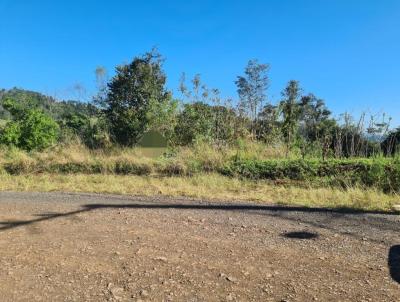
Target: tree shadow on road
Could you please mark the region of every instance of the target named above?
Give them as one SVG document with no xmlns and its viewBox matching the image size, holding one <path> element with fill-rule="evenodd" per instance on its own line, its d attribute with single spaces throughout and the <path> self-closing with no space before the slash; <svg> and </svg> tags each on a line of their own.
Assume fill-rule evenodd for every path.
<svg viewBox="0 0 400 302">
<path fill-rule="evenodd" d="M 44 221 L 76 215 L 81 213 L 104 209 L 164 209 L 193 210 L 244 212 L 250 215 L 261 215 L 273 217 L 277 217 L 282 219 L 304 223 L 315 227 L 329 229 L 342 234 L 357 237 L 361 237 L 346 231 L 337 229 L 338 225 L 337 220 L 344 219 L 353 224 L 348 226 L 356 226 L 360 225 L 382 231 L 396 232 L 400 230 L 400 226 L 387 218 L 394 214 L 380 211 L 367 211 L 348 208 L 338 208 L 334 209 L 291 206 L 242 204 L 236 203 L 202 203 L 197 201 L 185 202 L 163 202 L 137 201 L 133 199 L 131 202 L 117 203 L 112 202 L 99 204 L 93 203 L 89 203 L 84 205 L 79 209 L 70 212 L 60 213 L 47 213 L 37 214 L 38 218 L 29 220 L 13 221 L 0 221 L 0 231 L 5 231 L 10 229 Z"/>
<path fill-rule="evenodd" d="M 388 264 L 390 272 L 392 279 L 398 283 L 400 283 L 400 245 L 395 245 L 390 248 L 388 258 Z"/>
<path fill-rule="evenodd" d="M 204 203 L 196 201 L 188 202 L 162 202 L 140 201 L 132 199 L 130 202 L 122 203 L 116 203 L 112 202 L 99 204 L 95 203 L 88 203 L 75 210 L 63 213 L 47 212 L 36 214 L 34 219 L 22 220 L 14 220 L 0 221 L 0 232 L 2 232 L 16 228 L 31 225 L 36 223 L 69 217 L 70 218 L 76 217 L 77 214 L 88 213 L 93 211 L 111 209 L 143 209 L 166 210 L 170 209 L 177 210 L 190 210 L 243 212 L 249 215 L 260 215 L 287 220 L 309 225 L 318 228 L 323 228 L 334 232 L 364 240 L 364 233 L 365 228 L 369 228 L 371 234 L 376 233 L 375 239 L 371 238 L 371 241 L 383 242 L 381 238 L 382 234 L 397 234 L 400 230 L 397 217 L 391 218 L 390 213 L 375 211 L 365 211 L 350 209 L 338 209 L 314 208 L 291 206 L 267 205 L 242 204 L 228 203 L 224 204 L 218 203 Z M 400 283 L 400 245 L 395 245 L 390 248 L 388 259 L 388 264 L 391 276 L 396 282 Z M 318 238 L 318 235 L 311 234 L 304 234 L 301 232 L 294 232 L 293 234 L 283 235 L 288 238 L 305 239 Z M 351 229 L 351 231 L 346 231 L 346 229 Z"/>
</svg>

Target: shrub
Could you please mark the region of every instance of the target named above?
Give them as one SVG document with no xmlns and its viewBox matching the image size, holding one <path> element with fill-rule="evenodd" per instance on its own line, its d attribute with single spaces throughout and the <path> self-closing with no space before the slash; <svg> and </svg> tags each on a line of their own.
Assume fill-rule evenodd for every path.
<svg viewBox="0 0 400 302">
<path fill-rule="evenodd" d="M 239 160 L 234 160 L 226 164 L 219 172 L 231 176 L 235 176 L 253 179 L 267 179 L 271 180 L 286 179 L 298 181 L 308 181 L 316 183 L 327 183 L 334 186 L 340 186 L 344 187 L 358 185 L 369 187 L 375 187 L 386 192 L 400 192 L 400 160 L 392 159 L 376 158 L 378 159 L 363 159 L 329 160 L 325 161 L 317 160 Z"/>
<path fill-rule="evenodd" d="M 13 120 L 9 121 L 1 133 L 1 138 L 0 136 L 1 143 L 12 146 L 16 146 L 29 151 L 32 150 L 42 150 L 54 144 L 58 137 L 59 128 L 57 123 L 52 118 L 41 111 L 36 109 L 23 108 L 12 100 L 5 100 L 4 107 L 13 115 Z"/>
<path fill-rule="evenodd" d="M 202 138 L 206 140 L 212 140 L 212 133 L 214 124 L 213 119 L 212 107 L 210 105 L 198 102 L 193 104 L 185 104 L 183 110 L 178 117 L 177 124 L 175 128 L 175 133 L 176 139 L 178 144 L 182 145 L 186 145 L 190 144 L 197 138 Z"/>
<path fill-rule="evenodd" d="M 6 145 L 13 146 L 17 146 L 20 144 L 21 132 L 21 128 L 19 123 L 12 122 L 8 122 L 4 128 L 1 133 L 0 139 L 1 143 Z"/>
<path fill-rule="evenodd" d="M 145 163 L 141 163 L 133 162 L 125 160 L 121 160 L 116 162 L 115 167 L 115 173 L 117 174 L 130 175 L 128 174 L 137 175 L 147 175 L 151 174 L 152 170 L 152 168 L 149 164 Z"/>
<path fill-rule="evenodd" d="M 49 116 L 40 111 L 36 110 L 29 110 L 24 116 L 24 118 L 20 121 L 21 133 L 19 147 L 28 150 L 42 150 L 52 145 L 56 142 L 58 135 L 58 124 Z"/>
</svg>

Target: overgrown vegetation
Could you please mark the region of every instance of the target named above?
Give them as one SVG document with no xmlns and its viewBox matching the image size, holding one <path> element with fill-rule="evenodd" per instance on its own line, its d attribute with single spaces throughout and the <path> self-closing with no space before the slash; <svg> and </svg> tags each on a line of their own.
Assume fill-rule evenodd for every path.
<svg viewBox="0 0 400 302">
<path fill-rule="evenodd" d="M 273 148 L 266 148 L 262 143 L 248 143 L 244 146 L 213 148 L 207 143 L 197 143 L 189 147 L 179 147 L 158 158 L 148 158 L 142 155 L 140 148 L 117 148 L 105 150 L 91 150 L 82 145 L 57 147 L 50 149 L 46 152 L 28 152 L 15 149 L 4 149 L 0 154 L 0 170 L 7 174 L 14 175 L 39 174 L 84 174 L 158 176 L 193 176 L 208 173 L 218 174 L 249 181 L 267 181 L 276 185 L 289 185 L 299 187 L 329 187 L 347 190 L 354 187 L 363 188 L 370 188 L 392 194 L 400 194 L 400 158 L 375 158 L 329 159 L 325 160 L 317 159 L 301 159 L 292 154 L 292 158 L 282 158 L 283 146 L 279 149 Z"/>
<path fill-rule="evenodd" d="M 141 56 L 135 57 L 132 62 L 117 67 L 114 76 L 109 79 L 103 67 L 95 69 L 98 91 L 91 102 L 83 102 L 84 98 L 73 101 L 62 101 L 34 92 L 18 89 L 0 90 L 0 168 L 4 173 L 13 175 L 37 173 L 74 174 L 191 176 L 210 172 L 253 181 L 272 181 L 276 184 L 288 184 L 299 187 L 335 187 L 339 188 L 366 187 L 392 194 L 398 193 L 400 189 L 400 161 L 398 155 L 400 144 L 400 129 L 390 130 L 390 118 L 363 115 L 357 120 L 345 113 L 334 119 L 324 100 L 311 93 L 304 93 L 299 82 L 292 79 L 282 91 L 282 99 L 272 102 L 268 96 L 269 79 L 269 65 L 250 60 L 243 73 L 236 80 L 238 100 L 224 99 L 218 89 L 208 88 L 197 74 L 188 84 L 183 73 L 179 86 L 180 96 L 174 95 L 166 87 L 167 76 L 163 70 L 163 59 L 156 49 Z M 169 147 L 163 156 L 153 159 L 144 158 L 136 147 L 143 134 L 151 130 L 159 132 L 167 139 Z M 76 86 L 78 96 L 84 94 L 84 87 Z"/>
</svg>

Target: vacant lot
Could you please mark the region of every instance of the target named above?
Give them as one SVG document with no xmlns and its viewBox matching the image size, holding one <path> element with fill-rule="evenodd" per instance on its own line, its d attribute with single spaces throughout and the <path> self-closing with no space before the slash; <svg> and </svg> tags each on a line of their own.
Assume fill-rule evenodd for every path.
<svg viewBox="0 0 400 302">
<path fill-rule="evenodd" d="M 299 301 L 397 301 L 400 296 L 399 273 L 399 246 L 400 216 L 365 212 L 343 213 L 310 208 L 306 209 L 243 203 L 214 203 L 184 199 L 146 198 L 80 194 L 42 193 L 0 193 L 0 293 L 2 301 Z"/>
</svg>

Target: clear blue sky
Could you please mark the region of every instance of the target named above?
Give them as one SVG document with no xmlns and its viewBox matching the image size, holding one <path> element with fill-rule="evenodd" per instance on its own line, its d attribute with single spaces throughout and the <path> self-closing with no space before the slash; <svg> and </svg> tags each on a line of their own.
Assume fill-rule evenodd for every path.
<svg viewBox="0 0 400 302">
<path fill-rule="evenodd" d="M 347 111 L 357 114 L 363 110 L 391 112 L 396 124 L 400 126 L 400 0 L 307 0 L 187 1 L 161 0 L 133 1 L 98 1 L 0 0 L 0 87 L 10 88 L 15 86 L 39 91 L 61 97 L 67 97 L 75 83 L 80 83 L 92 92 L 94 87 L 94 69 L 99 65 L 103 65 L 112 73 L 114 66 L 125 62 L 157 45 L 160 51 L 166 58 L 165 69 L 169 78 L 168 83 L 169 89 L 176 89 L 181 72 L 185 71 L 190 77 L 198 72 L 209 86 L 219 88 L 224 96 L 236 98 L 235 77 L 240 74 L 249 59 L 256 58 L 271 65 L 271 86 L 269 92 L 271 99 L 278 100 L 287 80 L 298 79 L 306 92 L 312 92 L 325 99 L 329 107 L 337 114 Z"/>
</svg>

